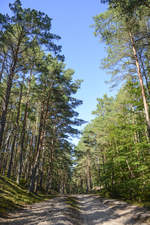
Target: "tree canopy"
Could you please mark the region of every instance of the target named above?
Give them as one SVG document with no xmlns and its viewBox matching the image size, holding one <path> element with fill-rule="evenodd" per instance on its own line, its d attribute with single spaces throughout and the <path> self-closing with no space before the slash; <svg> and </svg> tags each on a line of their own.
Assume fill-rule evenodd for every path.
<svg viewBox="0 0 150 225">
<path fill-rule="evenodd" d="M 147 0 L 143 1 L 129 0 L 123 0 L 119 1 L 113 0 L 102 0 L 101 3 L 108 3 L 108 10 L 94 17 L 95 36 L 105 43 L 106 49 L 106 55 L 101 64 L 103 69 L 107 70 L 111 77 L 110 82 L 112 89 L 119 85 L 120 89 L 117 95 L 113 97 L 106 95 L 97 99 L 97 107 L 93 113 L 95 117 L 85 128 L 78 144 L 75 150 L 76 158 L 76 164 L 73 176 L 73 181 L 76 188 L 79 192 L 86 192 L 90 190 L 99 191 L 102 195 L 137 201 L 149 202 L 150 198 L 149 192 L 150 184 L 150 169 L 149 165 L 150 155 L 150 128 L 149 109 L 150 95 L 149 56 L 149 34 L 150 30 L 149 23 L 150 16 L 149 12 L 150 2 Z"/>
<path fill-rule="evenodd" d="M 36 192 L 39 190 L 65 192 L 70 190 L 71 169 L 72 165 L 71 155 L 74 147 L 69 138 L 78 134 L 77 126 L 82 124 L 83 120 L 79 119 L 76 109 L 83 102 L 74 97 L 81 84 L 81 80 L 74 80 L 74 71 L 71 69 L 67 69 L 64 63 L 64 57 L 61 52 L 61 46 L 56 44 L 61 37 L 51 32 L 51 23 L 52 19 L 44 13 L 30 8 L 23 8 L 20 0 L 17 0 L 9 6 L 12 15 L 0 15 L 0 24 L 1 28 L 0 37 L 0 88 L 1 92 L 0 97 L 1 106 L 0 115 L 0 175 L 6 175 L 16 180 L 18 184 L 23 184 L 28 188 L 30 192 Z"/>
</svg>

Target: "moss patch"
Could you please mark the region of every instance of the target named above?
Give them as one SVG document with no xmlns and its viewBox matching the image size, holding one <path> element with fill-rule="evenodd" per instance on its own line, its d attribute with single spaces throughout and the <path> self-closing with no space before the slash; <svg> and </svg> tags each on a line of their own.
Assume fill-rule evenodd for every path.
<svg viewBox="0 0 150 225">
<path fill-rule="evenodd" d="M 19 185 L 15 182 L 8 178 L 3 176 L 0 176 L 0 216 L 6 216 L 8 212 L 12 211 L 16 209 L 22 209 L 25 205 L 34 203 L 49 199 L 56 196 L 54 196 L 46 195 L 29 193 L 25 188 Z"/>
</svg>

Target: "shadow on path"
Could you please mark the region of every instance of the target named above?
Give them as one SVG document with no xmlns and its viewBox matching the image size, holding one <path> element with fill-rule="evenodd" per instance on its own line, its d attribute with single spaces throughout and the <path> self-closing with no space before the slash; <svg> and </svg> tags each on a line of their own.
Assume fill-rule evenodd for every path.
<svg viewBox="0 0 150 225">
<path fill-rule="evenodd" d="M 80 196 L 79 194 L 78 199 L 80 202 L 81 209 L 82 213 L 82 217 L 84 222 L 84 224 L 91 225 L 101 225 L 99 224 L 108 225 L 141 225 L 148 224 L 149 223 L 145 223 L 146 219 L 150 217 L 150 212 L 145 210 L 144 208 L 130 205 L 122 201 L 112 200 L 108 200 L 100 197 L 96 195 L 90 195 L 92 196 L 86 195 L 84 195 Z"/>
<path fill-rule="evenodd" d="M 69 196 L 63 196 L 57 197 L 47 201 L 41 203 L 37 203 L 31 206 L 29 206 L 25 209 L 14 214 L 10 214 L 8 219 L 0 219 L 0 225 L 37 225 L 35 224 L 42 225 L 102 225 L 100 224 L 107 225 L 149 225 L 145 222 L 146 218 L 150 217 L 150 212 L 140 207 L 133 206 L 121 201 L 104 199 L 96 195 L 75 195 L 71 197 Z"/>
<path fill-rule="evenodd" d="M 67 200 L 67 197 L 56 197 L 56 198 L 49 200 L 45 202 L 39 203 L 34 204 L 32 207 L 30 206 L 26 209 L 14 214 L 10 214 L 8 219 L 1 219 L 0 222 L 1 225 L 37 225 L 35 224 L 42 225 L 73 225 L 71 224 L 81 225 L 78 212 L 70 207 L 66 204 Z"/>
</svg>

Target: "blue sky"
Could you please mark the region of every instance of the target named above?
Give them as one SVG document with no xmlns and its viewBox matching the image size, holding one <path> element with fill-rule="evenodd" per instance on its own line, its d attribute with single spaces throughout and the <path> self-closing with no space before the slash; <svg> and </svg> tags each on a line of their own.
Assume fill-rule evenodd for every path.
<svg viewBox="0 0 150 225">
<path fill-rule="evenodd" d="M 58 43 L 63 46 L 62 51 L 65 56 L 65 61 L 67 68 L 71 68 L 75 70 L 75 79 L 80 79 L 84 80 L 80 89 L 76 97 L 83 100 L 83 105 L 76 110 L 80 113 L 80 118 L 89 121 L 93 118 L 91 113 L 95 108 L 97 103 L 96 98 L 101 97 L 106 93 L 110 95 L 114 94 L 109 91 L 109 86 L 104 82 L 110 78 L 108 74 L 104 71 L 100 69 L 100 60 L 104 57 L 105 53 L 105 49 L 103 44 L 99 42 L 98 38 L 94 37 L 94 29 L 89 26 L 93 24 L 93 16 L 105 11 L 106 9 L 106 5 L 101 4 L 99 0 L 78 0 L 74 1 L 66 0 L 22 0 L 23 7 L 28 8 L 34 8 L 38 10 L 42 11 L 49 15 L 52 19 L 52 32 L 58 34 L 62 38 Z M 1 0 L 1 5 L 0 12 L 4 13 L 9 12 L 8 4 L 14 2 L 13 0 Z"/>
</svg>

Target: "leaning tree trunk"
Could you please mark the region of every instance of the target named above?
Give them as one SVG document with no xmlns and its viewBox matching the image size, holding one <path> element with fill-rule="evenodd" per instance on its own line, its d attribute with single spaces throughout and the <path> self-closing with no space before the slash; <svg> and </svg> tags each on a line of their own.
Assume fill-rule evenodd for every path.
<svg viewBox="0 0 150 225">
<path fill-rule="evenodd" d="M 133 52 L 135 58 L 137 70 L 139 80 L 140 84 L 142 97 L 144 106 L 145 117 L 146 119 L 147 129 L 149 138 L 150 140 L 150 124 L 149 109 L 147 102 L 145 91 L 144 86 L 142 75 L 140 66 L 139 61 L 137 54 L 137 52 L 134 38 L 131 32 L 129 34 L 132 46 Z"/>
<path fill-rule="evenodd" d="M 139 59 L 141 64 L 142 72 L 143 70 L 143 75 L 145 79 L 146 89 L 147 89 L 147 93 L 150 97 L 150 91 L 148 78 L 146 74 L 145 67 L 144 69 L 144 64 L 140 53 L 139 55 Z"/>
</svg>

